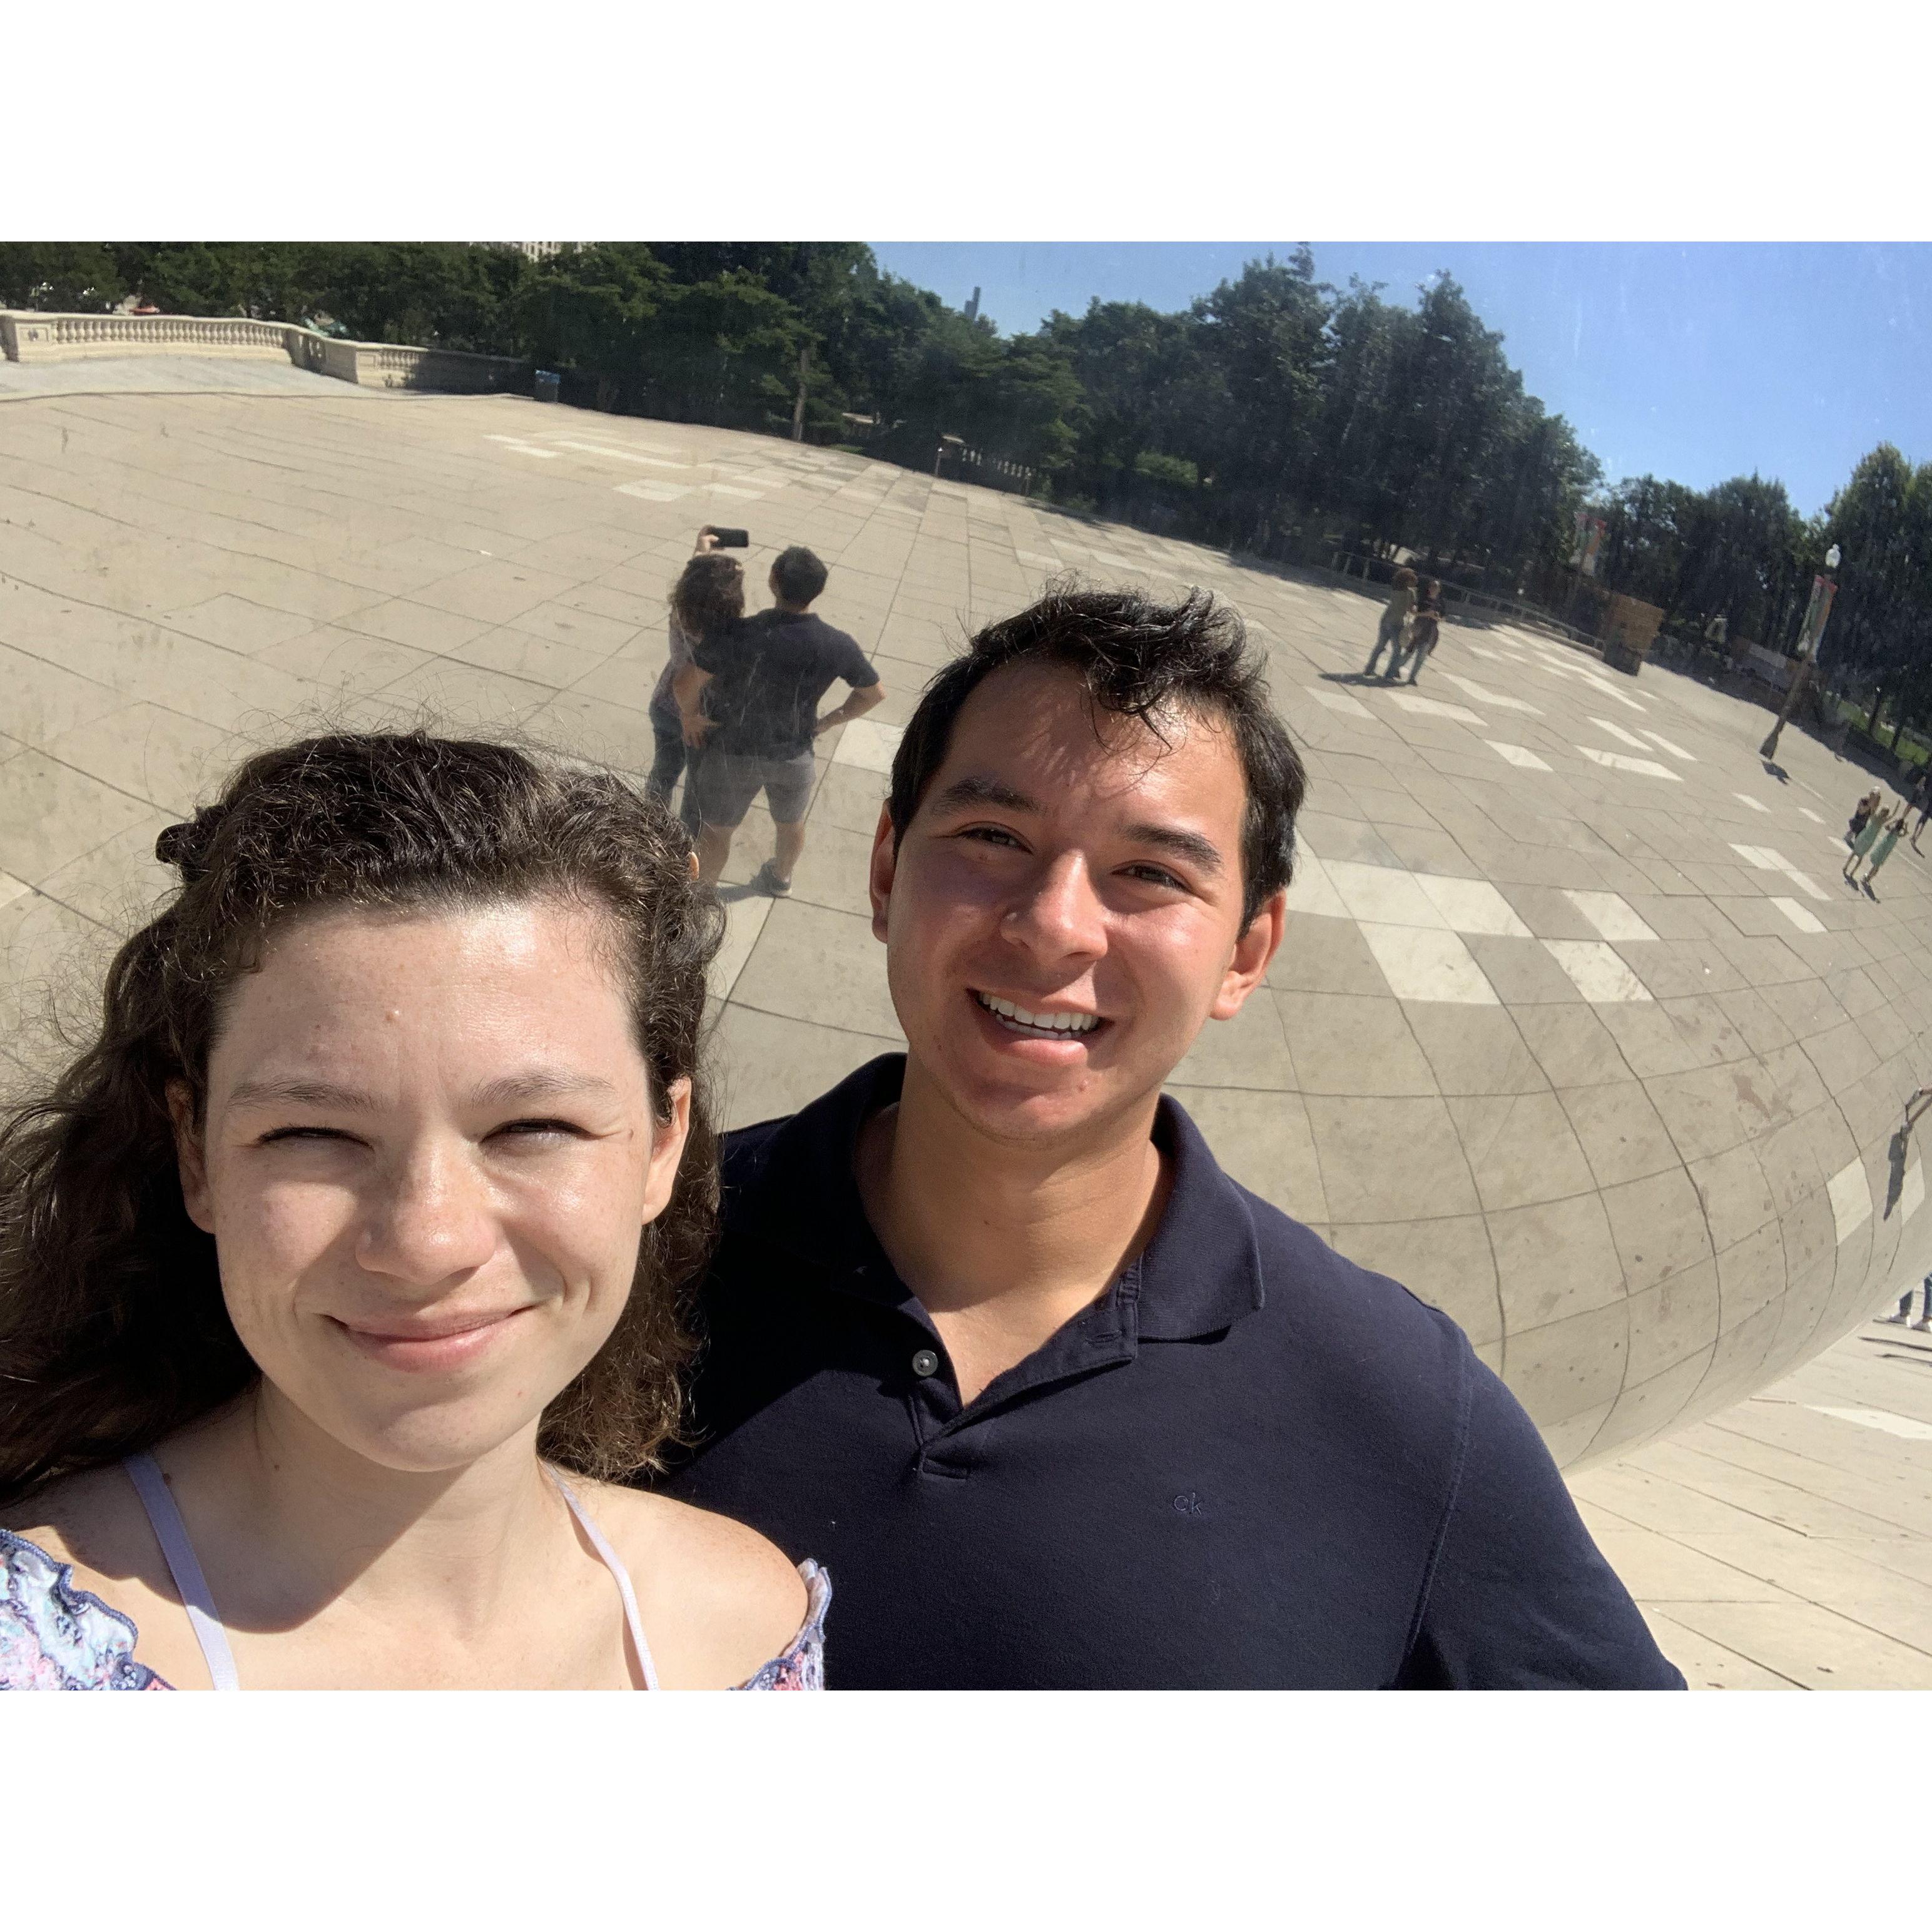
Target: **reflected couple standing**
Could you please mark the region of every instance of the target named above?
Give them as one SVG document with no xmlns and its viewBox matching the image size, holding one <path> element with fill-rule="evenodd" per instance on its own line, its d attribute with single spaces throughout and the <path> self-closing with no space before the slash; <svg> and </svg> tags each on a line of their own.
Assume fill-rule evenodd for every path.
<svg viewBox="0 0 1932 1932">
<path fill-rule="evenodd" d="M 1681 1687 L 1582 1525 L 1530 1420 L 1448 1317 L 1354 1264 L 1228 1176 L 1163 1084 L 1201 1032 L 1259 993 L 1282 938 L 1304 772 L 1234 614 L 1199 592 L 1169 606 L 1131 593 L 1059 590 L 980 635 L 931 682 L 903 734 L 870 856 L 868 898 L 907 1052 L 875 1059 L 795 1114 L 712 1139 L 702 1049 L 703 980 L 721 918 L 672 820 L 615 778 L 551 768 L 511 749 L 413 736 L 322 740 L 257 759 L 164 849 L 182 884 L 110 974 L 101 1040 L 8 1123 L 0 1232 L 0 1372 L 26 1392 L 0 1426 L 0 1682 L 134 1688 L 219 1682 L 210 1625 L 248 1684 L 814 1685 L 854 1688 Z"/>
<path fill-rule="evenodd" d="M 723 548 L 745 543 L 748 533 L 706 526 L 670 593 L 668 660 L 650 701 L 656 752 L 646 793 L 668 807 L 681 772 L 686 774 L 680 819 L 695 844 L 702 879 L 716 885 L 728 860 L 735 833 L 760 794 L 773 820 L 773 851 L 753 878 L 751 890 L 773 897 L 787 897 L 805 840 L 804 820 L 815 778 L 814 744 L 821 736 L 875 709 L 886 695 L 878 673 L 851 636 L 828 625 L 811 610 L 829 580 L 827 568 L 809 549 L 793 545 L 779 554 L 770 571 L 770 608 L 746 617 L 742 567 Z M 833 681 L 842 679 L 852 688 L 842 705 L 820 716 L 817 706 Z"/>
</svg>

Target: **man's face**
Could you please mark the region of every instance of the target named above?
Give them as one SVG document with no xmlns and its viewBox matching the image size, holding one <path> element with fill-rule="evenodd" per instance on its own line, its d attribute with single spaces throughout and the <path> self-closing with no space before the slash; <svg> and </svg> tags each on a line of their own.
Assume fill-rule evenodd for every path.
<svg viewBox="0 0 1932 1932">
<path fill-rule="evenodd" d="M 871 882 L 874 932 L 888 946 L 888 980 L 913 1060 L 964 1118 L 996 1138 L 1016 1142 L 1053 1141 L 1102 1126 L 1147 1106 L 1208 1019 L 1232 1018 L 1262 976 L 1282 937 L 1282 893 L 1244 926 L 1240 841 L 1246 796 L 1238 754 L 1225 726 L 1189 712 L 1163 718 L 1160 735 L 1139 722 L 1093 711 L 1073 675 L 1052 665 L 1020 665 L 992 674 L 968 699 L 956 723 L 950 747 L 896 850 L 884 813 L 874 839 Z"/>
</svg>

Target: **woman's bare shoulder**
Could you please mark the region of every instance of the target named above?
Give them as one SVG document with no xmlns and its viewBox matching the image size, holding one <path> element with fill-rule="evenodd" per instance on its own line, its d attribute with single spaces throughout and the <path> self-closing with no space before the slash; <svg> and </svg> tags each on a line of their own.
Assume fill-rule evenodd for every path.
<svg viewBox="0 0 1932 1932">
<path fill-rule="evenodd" d="M 75 1582 L 94 1590 L 146 1580 L 158 1551 L 143 1510 L 124 1472 L 112 1466 L 57 1479 L 0 1511 L 0 1527 L 39 1548 L 58 1562 L 73 1565 Z"/>
<path fill-rule="evenodd" d="M 733 1684 L 745 1681 L 790 1647 L 806 1619 L 809 1594 L 800 1571 L 778 1548 L 760 1533 L 731 1518 L 660 1496 L 609 1484 L 584 1485 L 585 1504 L 628 1568 L 661 1680 L 669 1688 Z"/>
</svg>

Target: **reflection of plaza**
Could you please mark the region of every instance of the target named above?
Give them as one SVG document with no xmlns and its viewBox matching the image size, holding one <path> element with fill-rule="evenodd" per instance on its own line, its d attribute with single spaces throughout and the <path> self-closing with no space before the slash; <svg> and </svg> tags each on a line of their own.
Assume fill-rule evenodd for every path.
<svg viewBox="0 0 1932 1932">
<path fill-rule="evenodd" d="M 1271 650 L 1276 695 L 1306 752 L 1312 781 L 1287 940 L 1263 995 L 1203 1039 L 1174 1084 L 1232 1173 L 1348 1252 L 1448 1309 L 1542 1424 L 1561 1460 L 1600 1456 L 1736 1402 L 1824 1349 L 1932 1260 L 1918 1151 L 1892 1142 L 1904 1097 L 1926 1076 L 1922 862 L 1903 853 L 1874 903 L 1839 887 L 1840 827 L 1864 775 L 1791 731 L 1781 784 L 1754 757 L 1763 714 L 1654 667 L 1635 680 L 1527 630 L 1450 625 L 1415 689 L 1360 683 L 1377 608 L 1359 593 L 1241 568 L 1215 554 L 836 452 L 724 431 L 476 398 L 390 398 L 278 377 L 273 394 L 50 394 L 0 404 L 0 656 L 10 698 L 0 762 L 0 926 L 10 1051 L 36 1050 L 18 1022 L 62 963 L 100 948 L 160 879 L 154 833 L 244 748 L 322 717 L 516 731 L 641 774 L 653 750 L 645 704 L 664 652 L 664 593 L 702 521 L 749 526 L 752 582 L 783 544 L 808 544 L 832 568 L 820 608 L 881 668 L 886 703 L 822 746 L 808 841 L 790 900 L 736 896 L 714 988 L 728 1118 L 742 1121 L 793 1108 L 898 1038 L 865 906 L 865 859 L 899 722 L 966 628 L 1016 608 L 1054 572 L 1222 592 Z M 767 848 L 762 822 L 738 842 L 740 879 Z"/>
</svg>

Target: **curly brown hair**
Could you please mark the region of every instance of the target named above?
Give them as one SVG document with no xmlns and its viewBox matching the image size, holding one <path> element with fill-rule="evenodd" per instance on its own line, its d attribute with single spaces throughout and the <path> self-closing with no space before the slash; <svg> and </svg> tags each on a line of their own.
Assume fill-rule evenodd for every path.
<svg viewBox="0 0 1932 1932">
<path fill-rule="evenodd" d="M 706 550 L 688 559 L 668 597 L 671 614 L 688 638 L 696 643 L 713 637 L 730 623 L 743 616 L 745 608 L 744 579 L 741 566 L 736 558 Z"/>
<path fill-rule="evenodd" d="M 653 1465 L 680 1421 L 680 1374 L 690 1353 L 685 1298 L 710 1251 L 718 1203 L 716 1149 L 699 1061 L 707 968 L 723 934 L 716 898 L 697 881 L 689 842 L 675 820 L 613 774 L 557 764 L 506 745 L 412 733 L 319 736 L 260 754 L 238 768 L 218 802 L 160 834 L 155 851 L 182 878 L 157 916 L 122 946 L 106 974 L 99 1035 L 44 1091 L 0 1112 L 0 1500 L 142 1450 L 246 1389 L 257 1376 L 224 1306 L 213 1240 L 189 1219 L 182 1194 L 167 1088 L 184 1081 L 201 1119 L 208 1054 L 226 994 L 287 920 L 329 907 L 422 910 L 556 896 L 596 909 L 608 922 L 660 1119 L 668 1119 L 673 1083 L 691 1081 L 690 1131 L 671 1200 L 646 1230 L 626 1312 L 599 1353 L 543 1412 L 540 1453 L 590 1477 L 619 1480 Z"/>
</svg>

